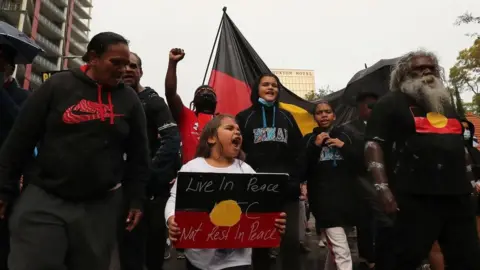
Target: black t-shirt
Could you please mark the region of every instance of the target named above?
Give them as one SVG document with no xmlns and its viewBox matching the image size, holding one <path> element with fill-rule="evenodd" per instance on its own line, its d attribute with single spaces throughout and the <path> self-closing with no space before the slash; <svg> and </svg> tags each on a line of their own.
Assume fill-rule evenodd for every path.
<svg viewBox="0 0 480 270">
<path fill-rule="evenodd" d="M 472 189 L 466 175 L 465 151 L 463 137 L 463 128 L 453 107 L 446 110 L 443 115 L 436 113 L 428 113 L 412 99 L 403 93 L 399 92 L 391 92 L 382 98 L 375 106 L 368 122 L 365 136 L 367 140 L 373 140 L 381 143 L 385 153 L 388 175 L 397 193 L 441 195 L 468 194 Z"/>
</svg>

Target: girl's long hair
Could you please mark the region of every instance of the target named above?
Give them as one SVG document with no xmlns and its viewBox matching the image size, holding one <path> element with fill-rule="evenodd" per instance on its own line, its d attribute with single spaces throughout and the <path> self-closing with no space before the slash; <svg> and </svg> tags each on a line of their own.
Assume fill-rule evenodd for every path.
<svg viewBox="0 0 480 270">
<path fill-rule="evenodd" d="M 209 144 L 208 139 L 213 137 L 217 138 L 217 143 L 219 143 L 220 150 L 223 153 L 223 146 L 219 142 L 218 137 L 218 129 L 221 125 L 223 119 L 228 118 L 235 120 L 234 116 L 226 114 L 217 115 L 205 125 L 201 134 L 195 156 L 197 158 L 199 157 L 208 158 L 211 156 L 211 152 L 214 144 Z M 243 151 L 240 151 L 239 155 L 236 158 L 243 161 L 245 160 L 245 155 Z"/>
</svg>

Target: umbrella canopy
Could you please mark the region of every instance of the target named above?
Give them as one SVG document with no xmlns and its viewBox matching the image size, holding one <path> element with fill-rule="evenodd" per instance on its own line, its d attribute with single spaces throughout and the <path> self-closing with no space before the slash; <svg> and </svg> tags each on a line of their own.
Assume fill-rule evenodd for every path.
<svg viewBox="0 0 480 270">
<path fill-rule="evenodd" d="M 356 97 L 361 91 L 366 91 L 375 93 L 381 96 L 387 92 L 389 88 L 389 78 L 391 71 L 392 67 L 398 62 L 399 58 L 394 58 L 390 59 L 383 59 L 371 66 L 356 73 L 350 80 L 347 85 L 344 92 L 343 99 L 345 103 L 354 105 Z"/>
<path fill-rule="evenodd" d="M 14 60 L 15 64 L 28 64 L 32 63 L 34 58 L 41 52 L 44 51 L 37 44 L 24 33 L 19 31 L 18 29 L 9 24 L 5 22 L 0 22 L 0 44 L 9 45 L 17 51 L 17 54 Z"/>
</svg>

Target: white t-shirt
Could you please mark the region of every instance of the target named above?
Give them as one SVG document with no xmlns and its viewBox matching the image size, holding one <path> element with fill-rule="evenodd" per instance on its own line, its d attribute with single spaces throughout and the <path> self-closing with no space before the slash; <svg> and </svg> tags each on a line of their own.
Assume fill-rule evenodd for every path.
<svg viewBox="0 0 480 270">
<path fill-rule="evenodd" d="M 244 249 L 236 249 L 226 253 L 215 249 L 185 249 L 185 257 L 196 267 L 203 270 L 219 270 L 231 267 L 247 265 L 251 265 L 251 248 L 246 248 Z M 222 173 L 246 173 L 250 174 L 255 172 L 248 164 L 239 160 L 235 160 L 231 166 L 223 168 L 214 167 L 208 164 L 204 158 L 195 158 L 181 167 L 180 172 L 199 172 Z M 175 214 L 175 208 L 177 184 L 176 181 L 171 190 L 171 194 L 167 202 L 165 210 L 165 216 L 166 220 Z"/>
</svg>

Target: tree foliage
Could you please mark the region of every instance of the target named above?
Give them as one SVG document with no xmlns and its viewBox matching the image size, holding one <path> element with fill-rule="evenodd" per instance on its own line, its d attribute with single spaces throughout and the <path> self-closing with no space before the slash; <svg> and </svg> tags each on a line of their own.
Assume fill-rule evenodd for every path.
<svg viewBox="0 0 480 270">
<path fill-rule="evenodd" d="M 455 23 L 457 25 L 473 23 L 477 23 L 480 24 L 480 17 L 473 16 L 472 13 L 467 12 L 457 17 L 457 19 Z"/>
<path fill-rule="evenodd" d="M 305 95 L 304 99 L 306 100 L 313 101 L 321 99 L 335 91 L 331 90 L 329 85 L 325 85 L 327 86 L 322 87 L 316 91 L 312 90 L 308 93 Z"/>
<path fill-rule="evenodd" d="M 480 24 L 480 17 L 477 17 L 468 12 L 465 13 L 457 17 L 457 20 L 455 21 L 455 25 L 460 26 L 458 25 L 467 24 L 472 24 L 470 23 L 476 24 Z M 471 34 L 467 34 L 467 36 L 478 37 L 480 37 L 480 34 L 478 33 L 469 33 Z"/>
<path fill-rule="evenodd" d="M 449 79 L 454 88 L 461 92 L 467 91 L 471 91 L 475 94 L 479 94 L 480 88 L 480 37 L 475 40 L 473 45 L 470 47 L 460 51 L 455 64 L 450 70 L 449 75 Z"/>
<path fill-rule="evenodd" d="M 470 102 L 463 103 L 463 107 L 465 111 L 465 112 L 469 112 L 478 115 L 480 115 L 480 95 L 475 95 L 472 97 L 472 101 Z"/>
</svg>

